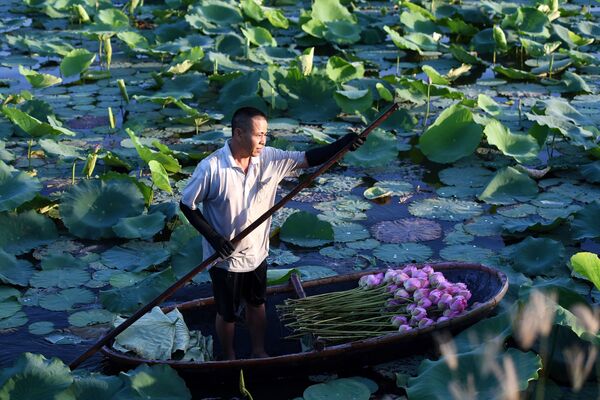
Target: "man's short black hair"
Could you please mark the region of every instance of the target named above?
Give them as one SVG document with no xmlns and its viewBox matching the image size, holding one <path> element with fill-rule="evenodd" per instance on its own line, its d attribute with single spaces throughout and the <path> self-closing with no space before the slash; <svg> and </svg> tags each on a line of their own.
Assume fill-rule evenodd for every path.
<svg viewBox="0 0 600 400">
<path fill-rule="evenodd" d="M 232 135 L 236 128 L 244 130 L 249 126 L 251 119 L 255 117 L 260 116 L 266 119 L 268 118 L 263 112 L 256 108 L 252 107 L 242 107 L 235 111 L 232 117 L 231 124 Z"/>
</svg>

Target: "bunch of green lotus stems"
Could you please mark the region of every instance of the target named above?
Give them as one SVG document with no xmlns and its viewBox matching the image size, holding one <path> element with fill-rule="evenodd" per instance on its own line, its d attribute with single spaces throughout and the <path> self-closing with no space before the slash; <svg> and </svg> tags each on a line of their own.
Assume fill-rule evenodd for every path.
<svg viewBox="0 0 600 400">
<path fill-rule="evenodd" d="M 357 288 L 345 291 L 321 294 L 299 299 L 287 299 L 284 304 L 277 306 L 282 321 L 295 332 L 287 338 L 299 338 L 309 333 L 327 342 L 343 342 L 382 335 L 388 332 L 397 332 L 398 328 L 390 323 L 390 320 L 398 311 L 385 311 L 384 307 L 387 300 L 394 297 L 385 286 L 374 288 Z"/>
</svg>

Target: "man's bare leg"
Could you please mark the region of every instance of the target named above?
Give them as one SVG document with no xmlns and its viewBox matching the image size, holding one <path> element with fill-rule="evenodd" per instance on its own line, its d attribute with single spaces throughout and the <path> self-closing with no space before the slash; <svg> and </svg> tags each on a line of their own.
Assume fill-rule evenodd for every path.
<svg viewBox="0 0 600 400">
<path fill-rule="evenodd" d="M 235 330 L 235 323 L 225 321 L 217 312 L 215 323 L 216 332 L 222 348 L 223 350 L 223 355 L 225 360 L 235 360 L 235 353 L 233 343 L 234 334 Z"/>
<path fill-rule="evenodd" d="M 246 304 L 246 322 L 249 329 L 251 339 L 252 347 L 251 357 L 256 358 L 262 358 L 270 356 L 266 352 L 264 346 L 266 327 L 266 318 L 265 305 L 263 304 L 259 306 L 253 306 L 249 304 Z"/>
</svg>

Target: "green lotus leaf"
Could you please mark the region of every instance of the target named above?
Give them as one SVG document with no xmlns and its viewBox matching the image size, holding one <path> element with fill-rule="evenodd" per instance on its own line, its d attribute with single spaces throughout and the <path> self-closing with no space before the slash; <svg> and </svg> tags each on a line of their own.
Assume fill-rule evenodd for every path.
<svg viewBox="0 0 600 400">
<path fill-rule="evenodd" d="M 98 12 L 97 17 L 98 21 L 104 24 L 109 25 L 115 28 L 123 26 L 129 26 L 129 19 L 127 15 L 123 12 L 115 8 L 106 8 L 108 9 L 103 9 Z"/>
<path fill-rule="evenodd" d="M 154 265 L 159 265 L 168 260 L 170 253 L 168 249 L 161 243 L 135 242 L 130 242 L 119 246 L 115 246 L 101 254 L 101 261 L 108 266 L 122 270 L 133 272 L 140 272 Z"/>
<path fill-rule="evenodd" d="M 324 22 L 328 22 L 341 20 L 350 21 L 354 21 L 354 18 L 347 8 L 343 6 L 339 0 L 315 0 L 312 5 L 311 16 L 319 21 Z"/>
<path fill-rule="evenodd" d="M 159 399 L 191 400 L 192 396 L 183 379 L 178 375 L 176 371 L 167 365 L 156 365 L 150 366 L 143 364 L 132 371 L 121 372 L 119 376 L 125 383 L 125 388 L 114 397 L 114 400 L 141 400 L 154 398 Z"/>
<path fill-rule="evenodd" d="M 298 80 L 294 79 L 289 79 L 284 82 L 289 92 L 285 94 L 289 106 L 288 113 L 298 119 L 304 121 L 322 121 L 335 117 L 339 111 L 339 108 L 333 99 L 333 95 L 335 88 L 334 83 L 330 80 L 322 76 L 311 74 Z"/>
<path fill-rule="evenodd" d="M 336 259 L 349 259 L 355 257 L 357 253 L 355 250 L 350 248 L 337 246 L 329 246 L 320 250 L 319 253 L 324 256 Z"/>
<path fill-rule="evenodd" d="M 449 85 L 450 81 L 446 78 L 444 77 L 437 71 L 432 67 L 428 65 L 423 65 L 421 68 L 424 73 L 425 71 L 425 73 L 429 79 L 430 82 L 437 85 Z"/>
<path fill-rule="evenodd" d="M 345 90 L 337 90 L 334 94 L 334 98 L 338 106 L 346 113 L 358 113 L 363 112 L 370 108 L 373 102 L 373 97 L 371 91 L 368 89 L 361 90 L 353 89 L 347 89 Z"/>
<path fill-rule="evenodd" d="M 371 250 L 377 247 L 381 244 L 380 242 L 374 239 L 370 238 L 369 238 L 365 240 L 361 240 L 354 242 L 350 242 L 346 243 L 346 246 L 353 249 L 360 250 Z"/>
<path fill-rule="evenodd" d="M 380 129 L 376 129 L 367 136 L 367 140 L 360 148 L 355 151 L 346 153 L 343 159 L 344 163 L 354 166 L 372 167 L 389 165 L 389 163 L 397 158 L 398 154 L 396 147 L 397 140 L 394 134 Z"/>
<path fill-rule="evenodd" d="M 5 213 L 0 213 L 0 224 L 3 228 L 0 237 L 0 247 L 9 253 L 16 254 L 20 254 L 25 253 L 39 246 L 52 242 L 58 238 L 57 229 L 52 220 L 31 210 L 17 215 Z"/>
<path fill-rule="evenodd" d="M 493 67 L 493 70 L 501 75 L 510 79 L 517 80 L 535 80 L 533 81 L 540 80 L 538 76 L 530 72 L 525 71 L 518 69 L 503 66 L 498 64 Z"/>
<path fill-rule="evenodd" d="M 119 221 L 112 229 L 118 237 L 133 239 L 139 238 L 144 239 L 150 239 L 164 228 L 165 224 L 165 215 L 159 212 L 154 213 L 119 219 Z"/>
<path fill-rule="evenodd" d="M 449 28 L 451 33 L 462 36 L 467 37 L 471 37 L 478 33 L 478 28 L 473 25 L 468 23 L 459 18 L 445 18 L 439 21 L 440 23 L 445 25 Z"/>
<path fill-rule="evenodd" d="M 0 302 L 0 320 L 8 318 L 14 315 L 21 310 L 22 306 L 16 299 L 10 298 L 12 299 L 7 299 Z"/>
<path fill-rule="evenodd" d="M 585 38 L 581 36 L 559 24 L 552 24 L 553 29 L 555 34 L 568 46 L 572 49 L 588 45 L 594 42 L 594 38 Z"/>
<path fill-rule="evenodd" d="M 581 166 L 580 171 L 581 175 L 583 176 L 586 181 L 593 183 L 600 183 L 600 161 L 596 161 L 591 163 L 587 164 Z"/>
<path fill-rule="evenodd" d="M 597 254 L 589 252 L 579 252 L 570 257 L 570 266 L 573 271 L 583 276 L 594 284 L 597 289 L 600 290 L 600 259 Z"/>
<path fill-rule="evenodd" d="M 450 163 L 472 154 L 480 143 L 483 131 L 481 126 L 474 122 L 471 111 L 467 108 L 458 104 L 455 104 L 442 112 L 436 120 L 419 139 L 419 144 L 426 157 L 432 161 L 440 163 Z"/>
<path fill-rule="evenodd" d="M 28 320 L 27 315 L 23 312 L 20 311 L 7 318 L 0 319 L 0 331 L 10 329 L 16 328 L 27 324 Z"/>
<path fill-rule="evenodd" d="M 389 35 L 395 45 L 400 49 L 416 51 L 417 53 L 421 54 L 422 51 L 420 47 L 415 43 L 402 36 L 397 32 L 392 29 L 386 25 L 383 28 L 385 32 Z"/>
<path fill-rule="evenodd" d="M 505 155 L 512 157 L 518 162 L 523 163 L 536 159 L 540 149 L 538 142 L 534 137 L 527 134 L 517 134 L 513 133 L 501 123 L 497 120 L 493 120 L 487 124 L 484 130 L 488 143 L 497 147 Z"/>
<path fill-rule="evenodd" d="M 39 73 L 32 70 L 27 69 L 20 65 L 19 66 L 19 73 L 25 77 L 32 87 L 37 88 L 44 88 L 52 86 L 61 83 L 62 79 L 51 74 Z"/>
<path fill-rule="evenodd" d="M 282 11 L 276 8 L 265 8 L 264 11 L 265 15 L 270 23 L 275 27 L 288 30 L 289 26 L 289 20 L 285 16 Z"/>
<path fill-rule="evenodd" d="M 598 223 L 600 216 L 600 201 L 596 201 L 587 205 L 581 210 L 576 213 L 571 223 L 572 228 L 575 240 L 576 239 L 595 238 L 600 237 L 600 226 Z"/>
<path fill-rule="evenodd" d="M 300 274 L 299 270 L 295 268 L 285 269 L 273 269 L 269 268 L 267 271 L 267 285 L 271 286 L 272 285 L 278 285 L 288 283 L 292 274 Z"/>
<path fill-rule="evenodd" d="M 100 291 L 100 300 L 104 308 L 114 313 L 123 314 L 130 314 L 149 302 L 162 293 L 176 281 L 176 279 L 171 268 L 164 269 L 166 270 L 149 275 L 148 277 L 132 286 L 121 289 L 113 289 L 104 291 Z"/>
<path fill-rule="evenodd" d="M 440 250 L 440 257 L 446 260 L 455 261 L 477 263 L 486 263 L 485 259 L 489 259 L 494 256 L 494 252 L 489 249 L 470 244 L 458 244 L 448 246 Z"/>
<path fill-rule="evenodd" d="M 327 381 L 329 382 L 315 384 L 310 386 L 304 390 L 303 396 L 304 400 L 324 400 L 328 399 L 363 400 L 368 400 L 371 396 L 371 392 L 368 386 L 357 380 L 349 378 L 343 378 Z"/>
<path fill-rule="evenodd" d="M 383 242 L 394 243 L 417 242 L 432 240 L 441 237 L 442 229 L 440 225 L 436 222 L 429 220 L 417 218 L 405 218 L 391 221 L 381 221 L 371 226 L 371 231 L 376 239 Z"/>
<path fill-rule="evenodd" d="M 56 293 L 46 294 L 40 297 L 39 302 L 39 306 L 51 311 L 70 311 L 75 304 L 88 304 L 94 302 L 95 297 L 93 293 L 89 290 L 81 288 L 67 288 Z"/>
<path fill-rule="evenodd" d="M 65 392 L 73 382 L 73 378 L 70 369 L 62 361 L 57 358 L 47 359 L 41 355 L 29 353 L 24 353 L 17 360 L 12 367 L 6 368 L 0 373 L 0 398 L 29 399 L 49 399 L 68 398 Z"/>
<path fill-rule="evenodd" d="M 326 73 L 329 78 L 335 82 L 340 83 L 355 79 L 362 79 L 364 75 L 364 67 L 362 63 L 356 62 L 351 63 L 338 56 L 333 56 L 328 59 L 326 67 Z"/>
<path fill-rule="evenodd" d="M 343 242 L 341 243 L 363 240 L 370 237 L 369 230 L 362 225 L 357 223 L 336 223 L 333 227 L 334 232 L 334 236 L 335 242 Z"/>
<path fill-rule="evenodd" d="M 582 77 L 573 72 L 567 71 L 562 75 L 562 82 L 565 87 L 565 92 L 570 93 L 592 93 L 592 90 Z"/>
<path fill-rule="evenodd" d="M 502 29 L 502 28 L 494 24 L 493 29 L 493 36 L 495 44 L 495 49 L 500 52 L 506 52 L 508 49 L 508 45 L 506 37 L 506 35 Z"/>
<path fill-rule="evenodd" d="M 109 279 L 109 282 L 112 287 L 121 289 L 122 288 L 131 286 L 141 281 L 147 277 L 151 273 L 143 271 L 141 272 L 117 272 L 111 275 Z"/>
<path fill-rule="evenodd" d="M 520 41 L 523 48 L 528 55 L 535 58 L 543 57 L 546 53 L 545 49 L 543 44 L 537 42 L 526 38 L 519 38 L 519 42 Z M 556 50 L 557 46 L 553 45 L 554 49 L 552 51 Z M 561 42 L 553 42 L 558 44 L 559 46 Z"/>
<path fill-rule="evenodd" d="M 41 185 L 37 179 L 31 177 L 24 172 L 16 170 L 0 160 L 0 211 L 6 211 L 15 209 L 25 202 L 31 200 L 41 189 Z"/>
<path fill-rule="evenodd" d="M 280 240 L 304 247 L 318 247 L 330 243 L 334 241 L 334 231 L 330 223 L 318 219 L 316 215 L 304 211 L 300 211 L 293 214 L 288 217 L 282 226 L 280 232 Z"/>
<path fill-rule="evenodd" d="M 87 262 L 81 259 L 78 259 L 68 253 L 64 252 L 65 253 L 52 254 L 48 254 L 41 262 L 41 267 L 43 270 L 66 269 L 77 269 L 82 270 L 86 268 L 88 264 Z"/>
<path fill-rule="evenodd" d="M 43 122 L 21 110 L 13 107 L 3 106 L 1 109 L 5 116 L 11 120 L 16 125 L 32 137 L 39 138 L 48 135 L 57 135 L 64 134 L 70 136 L 75 136 L 76 133 L 55 123 L 51 123 Z M 53 118 L 52 121 L 56 121 Z"/>
<path fill-rule="evenodd" d="M 449 167 L 439 172 L 438 176 L 441 182 L 448 185 L 473 187 L 476 188 L 485 186 L 492 178 L 493 172 L 485 168 L 479 167 Z"/>
<path fill-rule="evenodd" d="M 67 77 L 80 74 L 89 68 L 89 67 L 95 59 L 96 54 L 89 51 L 85 49 L 74 49 L 67 54 L 63 59 L 60 64 L 60 71 L 63 76 Z"/>
<path fill-rule="evenodd" d="M 136 185 L 128 181 L 120 180 L 101 181 L 97 180 L 86 180 L 80 182 L 63 196 L 60 208 L 60 212 L 63 222 L 70 232 L 78 237 L 92 239 L 109 238 L 115 236 L 112 227 L 118 223 L 120 219 L 140 215 L 144 207 L 144 198 Z"/>
<path fill-rule="evenodd" d="M 502 110 L 498 103 L 488 96 L 484 94 L 479 94 L 477 101 L 477 106 L 481 109 L 487 113 L 492 116 L 497 117 L 501 114 Z"/>
<path fill-rule="evenodd" d="M 430 258 L 432 254 L 431 248 L 425 245 L 414 243 L 401 243 L 399 244 L 384 244 L 378 247 L 373 250 L 373 255 L 382 261 L 394 264 L 399 264 L 411 262 L 423 262 Z"/>
<path fill-rule="evenodd" d="M 536 238 L 529 236 L 518 244 L 507 247 L 503 250 L 509 257 L 515 270 L 523 273 L 528 276 L 534 277 L 539 275 L 552 276 L 560 275 L 563 269 L 565 254 L 565 249 L 562 243 L 548 238 Z"/>
<path fill-rule="evenodd" d="M 512 317 L 510 312 L 506 311 L 492 317 L 480 320 L 473 325 L 457 335 L 453 338 L 457 354 L 466 353 L 470 352 L 491 342 L 499 343 L 503 343 L 512 336 Z"/>
<path fill-rule="evenodd" d="M 97 373 L 91 373 L 84 376 L 77 376 L 73 383 L 69 389 L 75 398 L 80 399 L 109 400 L 115 399 L 117 394 L 123 387 L 124 383 L 119 376 L 107 376 Z"/>
<path fill-rule="evenodd" d="M 283 265 L 292 264 L 300 260 L 300 257 L 296 256 L 292 251 L 275 248 L 269 250 L 269 255 L 267 260 L 270 265 Z"/>
<path fill-rule="evenodd" d="M 259 4 L 254 0 L 241 0 L 240 5 L 243 13 L 247 16 L 255 21 L 259 22 L 265 19 L 265 14 L 260 4 Z"/>
<path fill-rule="evenodd" d="M 506 223 L 506 218 L 500 216 L 490 215 L 480 215 L 465 223 L 463 227 L 465 232 L 475 236 L 485 237 L 488 236 L 497 236 L 502 234 L 504 227 Z"/>
<path fill-rule="evenodd" d="M 340 44 L 352 44 L 360 41 L 362 29 L 360 25 L 353 21 L 341 20 L 337 20 L 335 21 L 324 22 L 325 30 L 323 35 L 326 40 Z"/>
<path fill-rule="evenodd" d="M 140 157 L 147 163 L 154 160 L 160 163 L 167 171 L 175 173 L 176 172 L 180 172 L 181 167 L 177 159 L 170 155 L 161 152 L 157 152 L 142 144 L 135 134 L 131 129 L 127 128 L 126 127 L 126 131 L 134 145 Z"/>
<path fill-rule="evenodd" d="M 446 232 L 444 237 L 443 242 L 448 245 L 463 244 L 472 242 L 474 240 L 474 236 L 465 231 L 463 224 L 457 224 L 454 226 L 454 230 Z"/>
<path fill-rule="evenodd" d="M 16 298 L 18 301 L 20 297 L 20 291 L 15 288 L 10 287 L 2 285 L 0 285 L 0 301 L 7 300 L 5 299 Z"/>
<path fill-rule="evenodd" d="M 132 50 L 136 52 L 145 52 L 149 50 L 150 46 L 147 38 L 140 34 L 136 32 L 130 31 L 125 32 L 119 32 L 116 36 L 121 40 Z"/>
<path fill-rule="evenodd" d="M 391 196 L 393 193 L 391 190 L 377 186 L 374 186 L 367 189 L 363 192 L 364 197 L 370 200 Z"/>
<path fill-rule="evenodd" d="M 512 167 L 507 167 L 498 171 L 483 191 L 477 198 L 489 204 L 512 204 L 521 201 L 526 201 L 536 196 L 538 192 L 538 187 L 535 181 L 526 174 L 519 171 Z"/>
<path fill-rule="evenodd" d="M 300 272 L 302 281 L 305 281 L 319 279 L 338 275 L 338 273 L 330 268 L 321 266 L 307 265 L 302 266 L 298 266 L 297 268 Z"/>
<path fill-rule="evenodd" d="M 53 322 L 49 321 L 39 321 L 41 322 L 36 322 L 29 325 L 28 329 L 31 334 L 38 335 L 46 335 L 54 331 L 55 327 Z"/>
<path fill-rule="evenodd" d="M 91 277 L 88 272 L 71 268 L 62 268 L 58 269 L 43 270 L 34 273 L 30 280 L 30 286 L 46 288 L 52 287 L 67 288 L 80 286 L 87 282 Z"/>
<path fill-rule="evenodd" d="M 415 32 L 420 32 L 428 34 L 441 31 L 436 23 L 431 19 L 419 12 L 411 11 L 405 11 L 400 14 L 400 21 L 404 26 L 406 31 Z"/>
<path fill-rule="evenodd" d="M 79 311 L 70 315 L 69 316 L 69 322 L 72 326 L 76 326 L 81 328 L 85 326 L 89 326 L 101 324 L 107 324 L 112 322 L 114 318 L 114 314 L 109 311 L 104 310 L 100 309 L 94 310 Z"/>
<path fill-rule="evenodd" d="M 203 259 L 202 241 L 202 237 L 198 236 L 189 241 L 175 253 L 173 253 L 171 260 L 171 266 L 175 275 L 178 279 L 182 277 L 194 268 L 199 265 L 199 261 Z M 208 272 L 206 270 L 194 276 L 193 281 L 196 283 L 210 282 L 210 278 Z"/>
<path fill-rule="evenodd" d="M 545 38 L 549 37 L 550 33 L 547 27 L 550 22 L 547 15 L 533 7 L 519 7 L 515 13 L 505 16 L 501 26 L 505 29 L 514 29 L 523 34 L 535 37 L 540 37 Z"/>
<path fill-rule="evenodd" d="M 72 161 L 74 159 L 83 159 L 80 148 L 50 139 L 41 139 L 39 143 L 45 153 L 58 157 L 62 160 L 68 161 Z"/>
<path fill-rule="evenodd" d="M 597 135 L 598 130 L 593 126 L 593 122 L 588 119 L 567 103 L 559 100 L 550 100 L 546 102 L 545 115 L 538 115 L 531 113 L 526 113 L 527 119 L 537 122 L 537 124 L 553 129 L 557 129 L 563 135 L 572 141 L 574 145 L 584 147 L 587 151 L 596 147 L 595 138 Z"/>
<path fill-rule="evenodd" d="M 277 46 L 277 41 L 272 37 L 270 32 L 266 29 L 262 27 L 251 27 L 247 28 L 241 28 L 242 33 L 247 39 L 251 43 L 257 46 Z"/>
<path fill-rule="evenodd" d="M 470 53 L 462 47 L 456 44 L 451 44 L 449 49 L 454 58 L 463 63 L 471 65 L 485 64 L 485 62 L 477 56 Z"/>
<path fill-rule="evenodd" d="M 439 219 L 449 221 L 462 221 L 479 215 L 483 213 L 483 208 L 477 203 L 470 201 L 457 200 L 441 198 L 430 198 L 412 202 L 409 206 L 409 212 L 414 216 L 433 219 Z"/>
</svg>

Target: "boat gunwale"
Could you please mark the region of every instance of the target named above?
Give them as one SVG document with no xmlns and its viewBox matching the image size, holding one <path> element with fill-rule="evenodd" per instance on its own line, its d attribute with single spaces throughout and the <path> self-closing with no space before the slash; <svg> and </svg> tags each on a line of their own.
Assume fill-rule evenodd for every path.
<svg viewBox="0 0 600 400">
<path fill-rule="evenodd" d="M 240 367 L 264 366 L 268 365 L 333 357 L 349 350 L 356 352 L 377 348 L 391 343 L 400 344 L 416 337 L 425 336 L 436 331 L 447 330 L 464 325 L 487 314 L 501 301 L 508 289 L 508 278 L 502 271 L 479 264 L 473 263 L 449 263 L 411 264 L 418 266 L 430 265 L 436 270 L 442 272 L 449 269 L 482 270 L 499 279 L 501 284 L 500 289 L 494 296 L 463 314 L 454 318 L 422 328 L 416 328 L 407 332 L 394 332 L 372 338 L 368 338 L 335 345 L 326 346 L 321 350 L 314 350 L 307 352 L 292 353 L 258 359 L 244 359 L 200 362 L 173 360 L 156 360 L 134 357 L 121 353 L 106 345 L 101 348 L 103 353 L 114 361 L 134 366 L 142 363 L 153 364 L 165 364 L 177 369 L 195 370 L 206 369 L 219 370 Z M 385 271 L 386 270 L 374 270 L 334 276 L 303 282 L 304 288 L 357 280 L 362 276 Z M 182 310 L 191 309 L 206 306 L 214 303 L 213 296 L 172 305 L 161 307 L 163 311 L 167 312 L 175 308 Z M 268 287 L 267 295 L 276 293 L 293 292 L 293 286 L 289 283 Z"/>
</svg>

